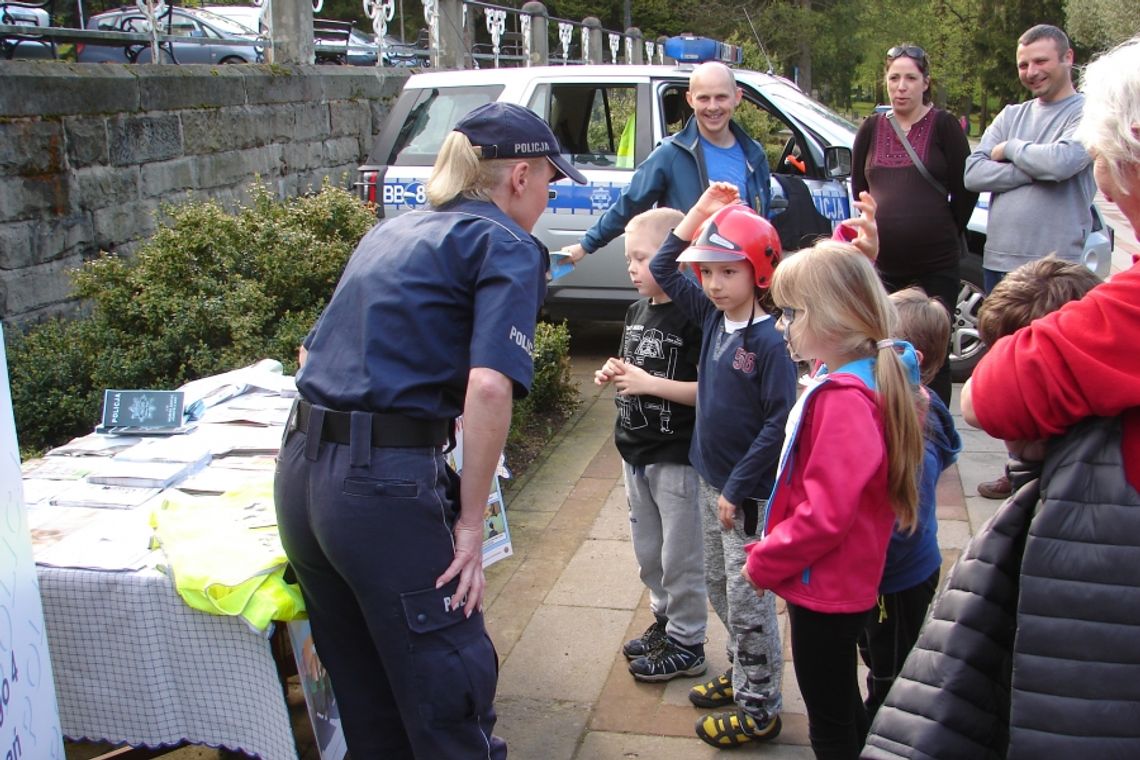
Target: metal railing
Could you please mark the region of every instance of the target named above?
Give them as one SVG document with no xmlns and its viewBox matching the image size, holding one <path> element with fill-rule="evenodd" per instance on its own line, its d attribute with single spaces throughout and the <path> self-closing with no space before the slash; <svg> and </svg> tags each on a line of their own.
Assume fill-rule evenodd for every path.
<svg viewBox="0 0 1140 760">
<path fill-rule="evenodd" d="M 465 68 L 602 63 L 665 63 L 662 40 L 645 40 L 635 26 L 622 32 L 604 29 L 598 19 L 591 17 L 578 21 L 549 16 L 543 3 L 532 0 L 519 9 L 502 6 L 480 0 L 422 0 L 426 25 L 421 41 L 393 44 L 388 35 L 388 25 L 394 17 L 395 0 L 363 0 L 363 7 L 376 36 L 376 65 L 427 66 L 438 68 Z M 137 0 L 136 4 L 150 22 L 143 31 L 86 29 L 45 25 L 47 13 L 41 19 L 17 14 L 0 15 L 0 50 L 5 57 L 25 57 L 33 44 L 51 51 L 30 57 L 56 57 L 56 43 L 123 47 L 125 60 L 134 62 L 143 49 L 150 48 L 153 60 L 177 62 L 172 45 L 253 45 L 268 52 L 273 49 L 270 0 L 253 0 L 259 9 L 260 36 L 255 39 L 247 37 L 194 37 L 163 32 L 163 20 L 173 7 L 160 0 Z M 317 35 L 314 44 L 318 62 L 347 62 L 346 43 L 339 39 L 333 44 Z M 23 6 L 0 0 L 0 9 Z M 274 59 L 269 55 L 258 55 L 258 61 Z M 316 1 L 313 12 L 320 11 L 320 0 Z"/>
</svg>

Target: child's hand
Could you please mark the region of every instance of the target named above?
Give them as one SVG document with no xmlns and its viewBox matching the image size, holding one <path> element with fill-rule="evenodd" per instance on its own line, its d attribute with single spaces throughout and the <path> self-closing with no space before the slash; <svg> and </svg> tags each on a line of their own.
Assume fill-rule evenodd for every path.
<svg viewBox="0 0 1140 760">
<path fill-rule="evenodd" d="M 602 367 L 594 373 L 594 381 L 596 385 L 603 386 L 612 381 L 614 377 L 624 372 L 624 363 L 619 359 L 613 358 L 609 358 Z"/>
<path fill-rule="evenodd" d="M 726 499 L 723 494 L 718 497 L 718 513 L 721 526 L 726 530 L 733 530 L 735 523 L 735 519 L 737 507 Z"/>
<path fill-rule="evenodd" d="M 717 181 L 710 184 L 674 231 L 675 236 L 684 241 L 691 241 L 699 228 L 709 217 L 724 207 L 740 201 L 739 191 L 735 184 Z"/>
<path fill-rule="evenodd" d="M 735 184 L 721 181 L 713 181 L 698 199 L 692 210 L 703 214 L 707 218 L 726 206 L 740 202 L 739 189 Z"/>
<path fill-rule="evenodd" d="M 756 590 L 757 594 L 763 594 L 764 590 L 759 587 L 754 581 L 748 573 L 746 564 L 744 567 L 742 565 L 741 574 L 746 581 Z"/>
<path fill-rule="evenodd" d="M 850 242 L 873 262 L 876 261 L 879 250 L 879 236 L 875 217 L 877 209 L 877 204 L 869 192 L 863 191 L 854 203 L 855 208 L 860 214 L 841 223 L 856 230 L 857 234 L 855 239 Z"/>
<path fill-rule="evenodd" d="M 629 363 L 623 363 L 623 372 L 614 378 L 614 385 L 619 396 L 636 395 L 653 395 L 653 385 L 655 377 L 636 365 Z"/>
</svg>

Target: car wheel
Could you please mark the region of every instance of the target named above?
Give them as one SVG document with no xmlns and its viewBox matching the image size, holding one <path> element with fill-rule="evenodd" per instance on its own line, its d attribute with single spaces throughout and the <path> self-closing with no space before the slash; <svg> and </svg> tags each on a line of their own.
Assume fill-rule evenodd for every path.
<svg viewBox="0 0 1140 760">
<path fill-rule="evenodd" d="M 229 56 L 224 58 L 219 63 L 225 65 L 230 64 L 242 64 L 247 62 L 239 56 Z"/>
<path fill-rule="evenodd" d="M 973 254 L 968 254 L 960 261 L 960 286 L 952 324 L 949 360 L 953 382 L 963 382 L 969 378 L 974 367 L 985 353 L 986 349 L 978 333 L 978 315 L 985 296 L 983 288 L 981 258 Z"/>
</svg>

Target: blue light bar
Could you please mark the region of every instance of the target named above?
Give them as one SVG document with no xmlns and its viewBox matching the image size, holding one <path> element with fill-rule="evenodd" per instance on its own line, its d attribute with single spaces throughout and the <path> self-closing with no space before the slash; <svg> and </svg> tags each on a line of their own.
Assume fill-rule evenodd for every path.
<svg viewBox="0 0 1140 760">
<path fill-rule="evenodd" d="M 743 59 L 743 51 L 740 46 L 732 45 L 708 38 L 689 35 L 681 35 L 668 38 L 665 42 L 663 53 L 679 62 L 696 64 L 711 61 L 718 61 L 728 64 L 741 64 Z"/>
</svg>

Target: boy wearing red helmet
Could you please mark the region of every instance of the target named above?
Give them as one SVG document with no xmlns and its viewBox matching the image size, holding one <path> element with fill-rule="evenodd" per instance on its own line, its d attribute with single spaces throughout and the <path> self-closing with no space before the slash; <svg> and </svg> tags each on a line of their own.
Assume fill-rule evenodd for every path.
<svg viewBox="0 0 1140 760">
<path fill-rule="evenodd" d="M 768 222 L 742 204 L 727 205 L 739 196 L 734 185 L 714 182 L 657 252 L 650 269 L 661 288 L 690 320 L 702 326 L 702 345 L 698 367 L 697 420 L 689 457 L 700 477 L 706 584 L 712 606 L 727 628 L 730 671 L 690 690 L 690 700 L 700 708 L 732 707 L 729 711 L 711 713 L 697 722 L 696 734 L 715 747 L 730 747 L 774 738 L 780 731 L 782 652 L 773 595 L 758 595 L 739 574 L 745 558 L 744 543 L 755 539 L 760 515 L 772 485 L 787 416 L 796 396 L 796 369 L 785 349 L 768 304 L 767 287 L 780 254 L 779 236 Z M 700 286 L 678 271 L 678 261 L 692 264 L 700 280 Z"/>
</svg>

